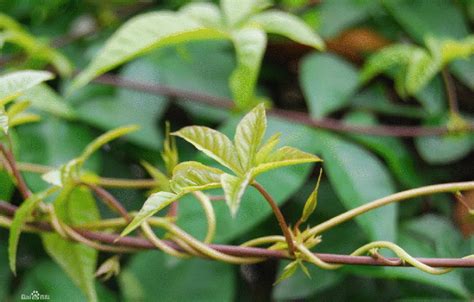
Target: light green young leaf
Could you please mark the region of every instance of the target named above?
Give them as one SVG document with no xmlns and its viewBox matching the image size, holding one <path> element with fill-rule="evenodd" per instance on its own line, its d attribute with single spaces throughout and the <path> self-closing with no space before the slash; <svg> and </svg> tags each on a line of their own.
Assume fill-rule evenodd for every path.
<svg viewBox="0 0 474 302">
<path fill-rule="evenodd" d="M 179 156 L 178 151 L 176 146 L 176 142 L 175 138 L 171 136 L 170 131 L 170 126 L 169 122 L 166 122 L 165 138 L 163 144 L 163 151 L 161 152 L 161 156 L 165 164 L 166 169 L 169 177 L 170 175 L 170 178 L 176 165 L 178 164 L 179 160 Z"/>
<path fill-rule="evenodd" d="M 194 191 L 200 191 L 220 187 L 220 180 L 221 176 L 224 172 L 218 169 L 210 167 L 194 161 L 189 161 L 187 162 L 183 162 L 176 166 L 173 172 L 173 177 L 171 181 L 171 187 L 174 192 L 178 194 L 191 192 Z"/>
<path fill-rule="evenodd" d="M 49 80 L 54 78 L 53 74 L 49 72 L 43 71 L 23 70 L 25 71 L 18 71 L 6 74 L 7 75 L 0 76 L 0 103 L 4 106 L 3 100 L 10 97 L 14 95 L 18 95 L 42 82 Z"/>
<path fill-rule="evenodd" d="M 441 62 L 429 55 L 425 50 L 421 49 L 417 49 L 412 52 L 407 67 L 407 72 L 405 78 L 405 84 L 406 92 L 411 95 L 423 88 L 434 76 L 441 68 Z"/>
<path fill-rule="evenodd" d="M 16 102 L 10 106 L 9 107 L 7 111 L 7 116 L 8 114 L 9 119 L 11 119 L 17 115 L 25 111 L 31 104 L 31 102 L 27 101 L 18 101 L 20 102 Z"/>
<path fill-rule="evenodd" d="M 62 97 L 58 95 L 55 91 L 45 84 L 40 84 L 36 86 L 29 89 L 22 94 L 19 98 L 21 100 L 25 99 L 31 101 L 32 107 L 52 114 L 66 119 L 73 119 L 76 115 L 74 109 L 68 105 Z"/>
<path fill-rule="evenodd" d="M 266 131 L 266 117 L 264 104 L 262 103 L 244 116 L 244 118 L 239 123 L 237 127 L 234 142 L 243 171 L 247 171 L 254 166 L 256 155 Z"/>
<path fill-rule="evenodd" d="M 109 39 L 104 47 L 85 70 L 81 72 L 73 82 L 71 89 L 76 89 L 82 87 L 95 77 L 108 71 L 115 67 L 156 48 L 162 47 L 188 41 L 208 39 L 222 39 L 228 37 L 225 33 L 216 29 L 206 28 L 186 15 L 172 12 L 162 11 L 146 13 L 133 18 L 127 22 Z"/>
<path fill-rule="evenodd" d="M 161 191 L 153 194 L 146 200 L 143 206 L 139 212 L 134 218 L 131 223 L 127 226 L 121 234 L 121 236 L 125 236 L 134 230 L 138 227 L 148 218 L 152 216 L 156 213 L 162 209 L 166 207 L 181 197 L 182 196 L 174 193 Z"/>
<path fill-rule="evenodd" d="M 149 163 L 145 161 L 141 161 L 141 165 L 145 168 L 148 173 L 152 178 L 158 182 L 157 187 L 161 191 L 169 191 L 171 190 L 170 185 L 170 181 L 168 177 L 158 169 Z"/>
<path fill-rule="evenodd" d="M 46 251 L 53 259 L 67 274 L 71 279 L 84 293 L 89 301 L 97 301 L 97 297 L 94 284 L 95 282 L 94 274 L 97 262 L 98 252 L 94 249 L 83 244 L 73 242 L 63 238 L 59 234 L 45 233 L 41 235 L 43 244 Z M 78 224 L 96 221 L 100 219 L 99 211 L 94 198 L 91 192 L 88 188 L 82 187 L 80 188 L 73 188 L 71 192 L 67 196 L 65 203 L 57 213 L 61 220 L 69 224 Z"/>
<path fill-rule="evenodd" d="M 323 40 L 307 25 L 296 16 L 281 11 L 273 10 L 268 10 L 252 17 L 250 21 L 258 24 L 268 33 L 276 34 L 284 36 L 294 41 L 304 45 L 307 45 L 319 50 L 324 50 L 325 46 Z"/>
<path fill-rule="evenodd" d="M 80 155 L 79 161 L 85 162 L 90 156 L 104 145 L 122 136 L 126 135 L 130 133 L 138 130 L 138 126 L 134 125 L 130 125 L 128 126 L 124 126 L 107 132 L 103 134 L 90 143 L 85 149 L 81 156 Z"/>
<path fill-rule="evenodd" d="M 239 208 L 241 200 L 246 188 L 250 181 L 251 175 L 249 174 L 239 177 L 227 174 L 222 174 L 221 179 L 221 185 L 224 191 L 225 197 L 226 202 L 230 210 L 231 216 L 235 217 Z"/>
<path fill-rule="evenodd" d="M 4 108 L 0 109 L 0 127 L 5 135 L 8 134 L 9 126 L 9 120 L 7 115 L 3 109 Z"/>
<path fill-rule="evenodd" d="M 242 0 L 238 1 L 232 0 L 221 0 L 220 2 L 222 11 L 226 20 L 227 25 L 231 28 L 235 28 L 240 23 L 246 19 L 252 14 L 257 12 L 263 9 L 269 5 L 269 1 L 265 0 Z"/>
<path fill-rule="evenodd" d="M 294 275 L 294 274 L 297 270 L 298 266 L 298 260 L 295 260 L 291 262 L 283 268 L 283 271 L 273 285 L 276 285 L 285 280 L 289 278 Z"/>
<path fill-rule="evenodd" d="M 254 98 L 254 93 L 262 60 L 266 45 L 267 40 L 265 32 L 258 28 L 254 28 L 246 27 L 232 33 L 232 40 L 236 49 L 237 61 L 237 66 L 232 73 L 230 80 L 230 86 L 236 106 L 241 109 L 246 109 L 253 106 Z"/>
<path fill-rule="evenodd" d="M 283 146 L 285 147 L 280 148 L 274 152 L 269 155 L 265 160 L 256 167 L 252 169 L 252 175 L 256 176 L 256 175 L 260 174 L 269 170 L 275 169 L 286 166 L 307 163 L 318 162 L 322 161 L 318 156 L 304 152 L 294 148 L 287 146 Z"/>
<path fill-rule="evenodd" d="M 314 189 L 308 198 L 304 206 L 302 215 L 300 219 L 302 223 L 306 222 L 307 220 L 315 210 L 317 206 L 318 192 L 323 170 L 321 168 L 318 178 L 317 182 Z"/>
<path fill-rule="evenodd" d="M 39 115 L 30 113 L 21 113 L 10 119 L 9 124 L 9 125 L 11 128 L 24 124 L 28 123 L 37 122 L 41 120 L 41 118 Z"/>
<path fill-rule="evenodd" d="M 474 37 L 472 35 L 462 40 L 443 40 L 441 48 L 441 55 L 443 64 L 448 63 L 456 59 L 468 59 L 474 52 Z"/>
<path fill-rule="evenodd" d="M 9 256 L 9 262 L 11 271 L 16 275 L 16 257 L 18 245 L 19 240 L 22 228 L 38 205 L 42 200 L 53 193 L 58 189 L 54 188 L 50 188 L 50 189 L 34 194 L 23 202 L 20 206 L 16 212 L 14 217 L 10 228 L 8 252 Z"/>
<path fill-rule="evenodd" d="M 281 133 L 275 133 L 266 141 L 258 151 L 255 158 L 255 162 L 257 165 L 264 162 L 268 155 L 273 151 L 280 141 Z"/>
<path fill-rule="evenodd" d="M 187 16 L 199 23 L 204 27 L 219 28 L 223 26 L 222 17 L 219 8 L 216 4 L 212 3 L 200 2 L 195 3 L 190 3 L 181 8 L 179 13 Z"/>
<path fill-rule="evenodd" d="M 369 57 L 362 70 L 360 76 L 362 82 L 366 82 L 372 79 L 376 75 L 388 70 L 395 66 L 406 64 L 409 60 L 412 54 L 416 47 L 409 45 L 404 45 L 400 44 L 398 45 L 390 46 L 383 49 L 379 51 L 373 55 Z"/>
<path fill-rule="evenodd" d="M 211 128 L 199 126 L 189 126 L 171 134 L 180 137 L 192 144 L 199 150 L 229 169 L 238 174 L 242 171 L 234 146 L 227 136 Z"/>
</svg>

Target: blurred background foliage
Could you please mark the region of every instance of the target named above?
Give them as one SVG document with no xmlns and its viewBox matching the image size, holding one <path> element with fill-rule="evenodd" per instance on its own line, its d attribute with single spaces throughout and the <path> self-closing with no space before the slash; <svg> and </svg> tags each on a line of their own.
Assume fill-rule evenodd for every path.
<svg viewBox="0 0 474 302">
<path fill-rule="evenodd" d="M 132 123 L 140 125 L 142 129 L 123 140 L 110 144 L 88 162 L 88 169 L 104 176 L 135 178 L 148 178 L 139 163 L 141 159 L 163 168 L 161 153 L 165 121 L 170 120 L 173 129 L 192 124 L 209 125 L 229 134 L 240 117 L 239 113 L 180 99 L 93 83 L 65 96 L 73 70 L 83 69 L 120 25 L 137 14 L 164 9 L 177 10 L 189 1 L 182 0 L 151 1 L 127 0 L 5 0 L 0 2 L 0 37 L 2 74 L 10 70 L 54 68 L 62 76 L 47 85 L 40 85 L 24 95 L 42 117 L 42 122 L 20 127 L 13 134 L 19 161 L 52 166 L 57 166 L 80 154 L 85 145 L 105 130 Z M 426 38 L 462 40 L 470 36 L 474 18 L 474 0 L 282 0 L 274 2 L 277 8 L 298 15 L 326 41 L 328 51 L 320 52 L 277 36 L 270 36 L 258 82 L 257 93 L 271 100 L 274 107 L 306 112 L 315 119 L 330 117 L 354 125 L 448 125 L 453 116 L 448 107 L 447 91 L 439 71 L 421 90 L 403 96 L 392 71 L 366 82 L 361 82 L 361 71 L 369 56 L 392 44 L 403 43 L 426 48 Z M 348 266 L 339 271 L 324 271 L 310 266 L 311 280 L 300 272 L 276 286 L 271 286 L 285 262 L 270 261 L 259 265 L 239 267 L 201 260 L 177 260 L 157 252 L 144 252 L 121 258 L 122 272 L 118 277 L 103 283 L 96 281 L 100 301 L 243 301 L 252 300 L 363 301 L 468 300 L 474 297 L 474 271 L 461 269 L 442 276 L 430 276 L 414 269 Z M 311 128 L 271 116 L 267 132 L 282 132 L 283 143 L 322 156 L 325 173 L 319 195 L 318 209 L 309 222 L 313 225 L 348 209 L 400 190 L 436 183 L 473 179 L 474 136 L 466 133 L 418 138 L 379 137 Z M 416 257 L 458 257 L 474 252 L 474 227 L 465 210 L 449 195 L 438 195 L 379 209 L 327 232 L 317 250 L 321 252 L 348 253 L 369 240 L 393 240 Z M 112 71 L 121 77 L 149 84 L 157 84 L 225 98 L 232 98 L 227 82 L 236 62 L 232 44 L 224 41 L 199 41 L 154 50 Z M 16 301 L 20 294 L 34 290 L 71 301 L 82 301 L 86 298 L 42 249 L 40 238 L 25 234 L 20 241 L 17 277 L 13 277 L 8 269 L 6 251 L 7 230 L 0 230 L 0 301 Z M 215 203 L 218 220 L 217 242 L 235 244 L 259 235 L 280 233 L 270 210 L 251 189 L 243 198 L 257 201 L 243 203 L 237 219 L 232 219 L 224 203 Z M 282 169 L 258 179 L 276 199 L 289 221 L 296 221 L 319 171 L 318 167 L 303 166 Z M 447 69 L 453 78 L 461 115 L 465 121 L 473 121 L 474 58 L 450 61 Z M 207 225 L 197 204 L 184 198 L 180 203 L 178 224 L 195 236 L 203 236 Z M 145 199 L 146 191 L 117 189 L 111 192 L 131 210 L 138 210 Z M 6 172 L 0 170 L 0 198 L 17 204 L 20 200 Z M 46 186 L 38 175 L 25 173 L 28 184 L 35 192 Z M 195 150 L 179 141 L 181 160 L 196 158 Z M 474 206 L 474 194 L 466 194 L 466 200 Z M 103 218 L 111 215 L 102 209 Z"/>
</svg>

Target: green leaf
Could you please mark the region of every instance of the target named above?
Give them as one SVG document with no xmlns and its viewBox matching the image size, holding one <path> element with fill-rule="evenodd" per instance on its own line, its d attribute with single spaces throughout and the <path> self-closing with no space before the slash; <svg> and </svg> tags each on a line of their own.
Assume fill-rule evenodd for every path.
<svg viewBox="0 0 474 302">
<path fill-rule="evenodd" d="M 141 164 L 152 178 L 157 181 L 157 188 L 161 191 L 169 191 L 171 190 L 170 185 L 170 181 L 168 177 L 157 168 L 145 161 L 141 161 Z"/>
<path fill-rule="evenodd" d="M 269 0 L 243 0 L 239 1 L 229 0 L 221 0 L 220 3 L 222 11 L 228 26 L 231 28 L 235 28 L 240 23 L 246 19 L 250 17 L 251 14 L 255 13 L 269 5 Z"/>
<path fill-rule="evenodd" d="M 48 86 L 44 84 L 40 84 L 25 91 L 19 99 L 22 100 L 27 100 L 31 101 L 32 107 L 54 115 L 60 117 L 68 119 L 72 119 L 76 117 L 74 109 L 60 96 L 52 89 Z"/>
<path fill-rule="evenodd" d="M 391 172 L 397 177 L 398 181 L 408 188 L 421 186 L 425 184 L 416 167 L 416 163 L 413 155 L 406 146 L 399 138 L 391 137 L 379 137 L 363 135 L 350 135 L 354 140 L 364 146 L 370 149 L 384 160 Z M 351 112 L 344 117 L 344 121 L 348 123 L 358 125 L 372 126 L 378 124 L 377 120 L 374 115 L 364 112 Z"/>
<path fill-rule="evenodd" d="M 318 200 L 318 192 L 321 179 L 322 175 L 322 169 L 321 169 L 317 182 L 314 189 L 311 193 L 304 205 L 303 212 L 301 218 L 301 222 L 306 222 L 311 215 L 315 210 L 317 206 Z"/>
<path fill-rule="evenodd" d="M 258 28 L 246 27 L 232 33 L 232 40 L 236 49 L 237 61 L 237 66 L 231 75 L 229 84 L 233 95 L 236 106 L 240 109 L 247 109 L 253 107 L 255 102 L 255 98 L 254 94 L 259 72 L 267 41 L 266 36 L 264 31 Z"/>
<path fill-rule="evenodd" d="M 22 294 L 30 295 L 33 291 L 37 291 L 41 294 L 50 296 L 49 301 L 63 301 L 66 296 L 68 301 L 74 302 L 87 301 L 87 297 L 68 277 L 68 275 L 63 272 L 59 266 L 51 261 L 42 259 L 38 262 L 36 262 L 34 266 L 23 275 L 18 286 L 15 291 L 11 296 L 14 297 L 21 297 Z M 96 282 L 98 300 L 102 302 L 113 302 L 118 300 L 117 295 L 112 291 L 106 288 L 100 283 Z"/>
<path fill-rule="evenodd" d="M 264 162 L 271 152 L 274 151 L 275 147 L 279 144 L 281 135 L 281 133 L 275 133 L 264 143 L 258 151 L 255 158 L 255 161 L 257 165 Z"/>
<path fill-rule="evenodd" d="M 320 146 L 324 160 L 324 166 L 331 184 L 334 188 L 338 196 L 345 207 L 349 210 L 379 198 L 393 194 L 395 190 L 394 184 L 387 169 L 379 159 L 359 146 L 341 139 L 337 136 L 321 131 L 316 131 L 313 141 L 316 140 Z M 371 211 L 355 219 L 366 233 L 371 240 L 386 240 L 393 241 L 396 237 L 396 223 L 397 205 L 389 205 L 382 208 Z M 383 224 L 379 223 L 383 220 Z"/>
<path fill-rule="evenodd" d="M 213 129 L 200 126 L 189 126 L 171 134 L 180 137 L 192 144 L 199 150 L 229 169 L 236 173 L 240 173 L 242 169 L 238 160 L 238 156 L 234 146 L 227 136 Z"/>
<path fill-rule="evenodd" d="M 179 12 L 183 14 L 188 16 L 205 27 L 221 28 L 223 26 L 223 22 L 222 18 L 221 13 L 218 6 L 213 3 L 198 2 L 196 3 L 190 3 L 181 8 Z"/>
<path fill-rule="evenodd" d="M 162 11 L 146 13 L 135 17 L 127 22 L 109 39 L 104 47 L 85 70 L 81 72 L 73 82 L 71 89 L 76 89 L 83 86 L 96 77 L 130 60 L 154 49 L 187 41 L 209 39 L 222 39 L 227 37 L 225 33 L 216 29 L 204 28 L 197 22 L 191 19 L 186 16 L 171 12 Z"/>
<path fill-rule="evenodd" d="M 56 189 L 51 187 L 50 189 L 34 194 L 23 202 L 17 210 L 13 219 L 12 224 L 10 228 L 8 252 L 10 269 L 16 275 L 16 258 L 17 250 L 22 228 L 30 217 L 33 212 L 41 201 L 45 198 L 53 193 Z"/>
<path fill-rule="evenodd" d="M 413 53 L 417 48 L 411 45 L 398 44 L 392 46 L 386 47 L 372 55 L 369 58 L 365 63 L 361 72 L 360 78 L 363 83 L 367 82 L 377 75 L 383 72 L 387 71 L 396 66 L 404 65 L 408 63 Z"/>
<path fill-rule="evenodd" d="M 220 187 L 220 180 L 221 176 L 224 172 L 218 169 L 210 167 L 194 161 L 190 161 L 188 162 L 182 162 L 176 166 L 173 172 L 173 178 L 171 181 L 171 188 L 176 193 L 184 193 L 203 190 Z"/>
<path fill-rule="evenodd" d="M 184 261 L 175 262 L 166 257 L 163 253 L 150 251 L 135 254 L 131 258 L 127 266 L 123 268 L 118 280 L 123 297 L 122 301 L 132 301 L 151 302 L 155 301 L 166 302 L 187 301 L 216 302 L 233 301 L 237 293 L 235 268 L 230 265 L 214 261 L 208 261 L 200 259 L 191 259 Z"/>
<path fill-rule="evenodd" d="M 252 169 L 252 175 L 257 175 L 270 170 L 292 165 L 307 163 L 320 162 L 322 161 L 318 156 L 305 152 L 289 146 L 285 146 L 272 153 L 261 163 Z"/>
<path fill-rule="evenodd" d="M 135 131 L 138 130 L 138 126 L 134 125 L 128 125 L 130 126 L 125 126 L 111 130 L 103 134 L 90 143 L 89 143 L 80 157 L 80 161 L 84 162 L 95 152 L 103 146 L 111 141 Z"/>
<path fill-rule="evenodd" d="M 156 213 L 162 209 L 166 207 L 181 197 L 180 195 L 169 192 L 160 191 L 160 192 L 154 193 L 148 197 L 144 204 L 137 215 L 136 215 L 132 221 L 124 230 L 121 234 L 121 236 L 125 236 L 134 230 L 138 227 L 148 218 L 152 216 Z"/>
<path fill-rule="evenodd" d="M 394 0 L 385 0 L 383 3 L 387 10 L 408 34 L 418 42 L 422 43 L 428 34 L 437 38 L 444 38 L 448 37 L 457 39 L 465 37 L 469 34 L 469 30 L 461 8 L 451 1 L 438 0 L 426 1 Z M 446 22 L 439 22 L 439 20 L 450 20 Z"/>
<path fill-rule="evenodd" d="M 67 274 L 72 280 L 85 294 L 89 301 L 97 301 L 97 296 L 95 288 L 95 278 L 94 274 L 97 262 L 98 252 L 94 249 L 83 244 L 72 242 L 63 238 L 57 234 L 45 233 L 41 235 L 44 247 L 46 251 L 54 260 Z M 57 212 L 63 222 L 70 224 L 80 224 L 100 220 L 100 215 L 94 197 L 88 188 L 81 187 L 73 189 L 69 195 L 68 193 L 69 198 L 64 203 L 62 209 Z"/>
<path fill-rule="evenodd" d="M 421 49 L 416 49 L 418 50 L 413 51 L 410 57 L 407 68 L 407 72 L 405 78 L 405 84 L 406 90 L 409 95 L 412 95 L 416 92 L 425 87 L 428 83 L 435 75 L 441 68 L 441 61 L 435 58 L 430 55 L 425 51 Z"/>
<path fill-rule="evenodd" d="M 334 55 L 326 54 L 313 54 L 306 57 L 302 62 L 301 69 L 300 84 L 308 104 L 311 116 L 315 118 L 321 118 L 349 104 L 350 98 L 355 92 L 358 86 L 358 76 L 356 68 L 349 63 Z"/>
<path fill-rule="evenodd" d="M 14 95 L 18 95 L 35 86 L 54 77 L 50 72 L 42 71 L 24 70 L 26 71 L 18 71 L 9 73 L 0 77 L 0 104 L 3 99 L 9 98 Z"/>
<path fill-rule="evenodd" d="M 282 272 L 274 283 L 274 285 L 276 285 L 285 280 L 289 278 L 294 275 L 297 270 L 298 266 L 298 260 L 296 260 L 291 262 L 284 267 Z"/>
<path fill-rule="evenodd" d="M 265 108 L 263 102 L 247 114 L 244 117 L 238 124 L 234 140 L 235 147 L 243 170 L 246 171 L 250 170 L 255 165 L 256 159 L 256 155 L 266 131 L 266 119 Z"/>
<path fill-rule="evenodd" d="M 239 208 L 241 200 L 246 188 L 249 184 L 251 175 L 249 174 L 239 177 L 227 174 L 223 174 L 221 177 L 221 184 L 224 191 L 226 202 L 230 210 L 231 216 L 235 217 Z"/>
<path fill-rule="evenodd" d="M 0 109 L 0 127 L 6 136 L 7 133 L 8 135 L 9 125 L 9 121 L 8 116 L 3 109 Z"/>
<path fill-rule="evenodd" d="M 280 11 L 274 10 L 270 10 L 258 14 L 251 18 L 250 22 L 255 22 L 258 24 L 268 33 L 281 35 L 301 44 L 310 46 L 323 51 L 325 47 L 324 42 L 312 29 L 297 17 L 293 15 Z"/>
<path fill-rule="evenodd" d="M 455 133 L 439 136 L 431 136 L 419 137 L 415 139 L 415 146 L 422 159 L 431 164 L 449 164 L 461 159 L 468 155 L 474 147 L 474 141 L 472 133 Z M 445 125 L 449 121 L 448 117 L 444 116 L 442 117 L 437 117 L 426 121 L 426 125 Z"/>
</svg>

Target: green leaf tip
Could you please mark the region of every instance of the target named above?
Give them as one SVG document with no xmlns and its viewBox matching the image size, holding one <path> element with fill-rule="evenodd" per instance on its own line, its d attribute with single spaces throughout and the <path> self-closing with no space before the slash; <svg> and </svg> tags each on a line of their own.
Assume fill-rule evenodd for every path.
<svg viewBox="0 0 474 302">
<path fill-rule="evenodd" d="M 303 212 L 300 221 L 303 223 L 307 221 L 307 220 L 310 216 L 315 210 L 317 206 L 318 197 L 318 193 L 320 182 L 322 177 L 323 171 L 321 168 L 320 171 L 317 182 L 314 189 L 308 198 L 304 206 Z"/>
</svg>

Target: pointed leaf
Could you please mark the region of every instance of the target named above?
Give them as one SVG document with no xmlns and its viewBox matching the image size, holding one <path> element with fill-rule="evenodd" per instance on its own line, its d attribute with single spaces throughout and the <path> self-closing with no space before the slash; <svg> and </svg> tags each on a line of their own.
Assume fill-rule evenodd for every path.
<svg viewBox="0 0 474 302">
<path fill-rule="evenodd" d="M 232 28 L 242 21 L 247 18 L 253 13 L 255 13 L 269 5 L 269 0 L 242 0 L 238 1 L 232 0 L 222 0 L 220 2 L 222 11 L 226 20 L 228 25 Z"/>
<path fill-rule="evenodd" d="M 369 57 L 369 58 L 364 65 L 360 76 L 363 83 L 368 81 L 378 74 L 388 70 L 394 66 L 403 65 L 407 63 L 416 47 L 409 45 L 398 44 L 400 45 L 395 45 L 384 48 L 373 55 Z"/>
<path fill-rule="evenodd" d="M 240 202 L 245 190 L 249 183 L 251 176 L 250 174 L 241 177 L 237 177 L 232 175 L 226 174 L 221 175 L 221 184 L 224 191 L 225 195 L 226 202 L 230 210 L 232 216 L 235 217 L 239 208 Z"/>
<path fill-rule="evenodd" d="M 204 165 L 198 162 L 190 161 L 188 162 L 183 162 L 176 166 L 173 172 L 173 178 L 171 181 L 171 188 L 176 193 L 185 193 L 193 191 L 198 191 L 220 187 L 220 178 L 223 173 L 221 170 Z"/>
<path fill-rule="evenodd" d="M 324 50 L 325 46 L 323 40 L 306 24 L 296 16 L 280 11 L 274 10 L 270 10 L 261 13 L 253 17 L 251 21 L 258 23 L 265 31 L 265 32 L 284 36 L 294 41 L 304 45 L 307 45 L 319 50 Z"/>
<path fill-rule="evenodd" d="M 211 128 L 199 126 L 189 126 L 171 134 L 182 138 L 194 145 L 197 149 L 201 151 L 224 166 L 232 170 L 233 172 L 238 173 L 242 170 L 239 163 L 237 154 L 232 143 L 227 136 Z"/>
<path fill-rule="evenodd" d="M 439 71 L 441 67 L 441 62 L 435 58 L 431 57 L 424 49 L 418 49 L 413 51 L 410 57 L 407 68 L 407 72 L 405 78 L 405 85 L 408 95 L 412 95 L 420 90 L 425 87 L 428 83 L 435 75 Z"/>
<path fill-rule="evenodd" d="M 252 174 L 255 176 L 262 173 L 272 169 L 275 169 L 286 166 L 306 163 L 319 162 L 323 161 L 317 156 L 309 153 L 304 152 L 292 147 L 286 146 L 277 150 L 268 156 L 263 163 L 259 164 L 256 168 L 252 169 Z"/>
<path fill-rule="evenodd" d="M 142 224 L 145 220 L 181 197 L 182 196 L 169 192 L 162 191 L 157 193 L 152 194 L 145 202 L 139 213 L 135 216 L 133 220 L 125 229 L 121 234 L 121 236 L 125 236 L 134 230 Z"/>
<path fill-rule="evenodd" d="M 30 88 L 35 86 L 42 82 L 55 78 L 50 72 L 42 71 L 24 70 L 26 71 L 20 71 L 9 73 L 0 77 L 0 101 L 13 95 L 17 95 L 25 91 Z"/>
<path fill-rule="evenodd" d="M 95 77 L 108 71 L 136 57 L 154 49 L 187 41 L 209 39 L 221 39 L 226 38 L 226 34 L 215 29 L 206 28 L 202 27 L 199 23 L 185 15 L 181 15 L 176 13 L 163 11 L 146 13 L 133 18 L 127 22 L 109 39 L 104 47 L 87 68 L 79 74 L 73 83 L 71 89 L 76 89 L 83 86 Z"/>
<path fill-rule="evenodd" d="M 88 159 L 92 154 L 103 146 L 111 141 L 116 139 L 129 133 L 138 130 L 138 126 L 134 125 L 129 125 L 131 126 L 126 126 L 115 129 L 107 132 L 98 137 L 87 146 L 84 151 L 80 157 L 80 161 L 84 161 Z"/>
<path fill-rule="evenodd" d="M 169 191 L 171 190 L 170 185 L 170 181 L 168 177 L 158 169 L 149 163 L 145 161 L 141 161 L 141 165 L 145 168 L 148 173 L 153 179 L 157 181 L 157 188 L 159 188 L 161 192 L 162 191 Z"/>
<path fill-rule="evenodd" d="M 306 222 L 307 220 L 315 210 L 317 206 L 318 196 L 318 192 L 323 170 L 321 168 L 320 173 L 317 182 L 314 189 L 308 198 L 304 206 L 302 215 L 301 219 L 300 219 L 302 223 Z"/>
<path fill-rule="evenodd" d="M 241 109 L 246 109 L 253 106 L 254 98 L 254 92 L 257 81 L 260 68 L 267 41 L 265 33 L 261 29 L 248 27 L 238 30 L 232 34 L 232 40 L 236 49 L 237 61 L 237 67 L 233 72 L 230 79 L 230 87 L 237 107 Z"/>
<path fill-rule="evenodd" d="M 266 131 L 266 119 L 265 108 L 263 104 L 261 104 L 244 116 L 244 117 L 237 126 L 234 142 L 243 171 L 248 171 L 255 163 L 255 159 L 256 155 Z"/>
<path fill-rule="evenodd" d="M 203 26 L 208 27 L 212 27 L 217 28 L 222 27 L 222 18 L 221 13 L 218 6 L 213 3 L 198 2 L 196 3 L 190 3 L 183 7 L 179 12 L 189 17 Z"/>
<path fill-rule="evenodd" d="M 272 151 L 274 151 L 275 147 L 279 144 L 280 140 L 281 133 L 275 133 L 267 140 L 257 152 L 255 160 L 257 164 L 263 163 L 268 156 Z"/>
<path fill-rule="evenodd" d="M 9 244 L 8 248 L 9 260 L 10 268 L 15 275 L 16 271 L 16 257 L 18 244 L 22 228 L 38 205 L 42 200 L 54 192 L 57 188 L 52 188 L 33 195 L 24 201 L 20 206 L 16 212 L 14 217 L 10 228 L 9 239 Z"/>
<path fill-rule="evenodd" d="M 7 115 L 3 109 L 0 109 L 0 127 L 2 131 L 3 131 L 5 135 L 8 134 L 9 126 L 9 120 Z"/>
<path fill-rule="evenodd" d="M 295 260 L 291 262 L 283 268 L 283 271 L 273 285 L 276 285 L 285 280 L 289 278 L 294 275 L 294 274 L 297 270 L 298 266 L 298 260 Z"/>
<path fill-rule="evenodd" d="M 95 281 L 94 274 L 97 262 L 98 252 L 94 249 L 83 244 L 70 241 L 61 237 L 60 235 L 51 233 L 45 233 L 41 235 L 43 244 L 46 251 L 67 274 L 71 279 L 84 293 L 87 297 L 89 301 L 97 301 L 97 297 L 95 289 Z M 78 224 L 96 221 L 100 219 L 99 211 L 94 198 L 91 192 L 88 188 L 83 187 L 75 188 L 68 196 L 67 203 L 60 212 L 61 218 L 65 223 L 72 224 Z"/>
</svg>

